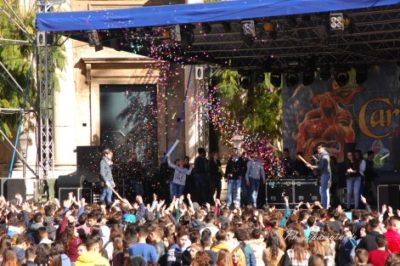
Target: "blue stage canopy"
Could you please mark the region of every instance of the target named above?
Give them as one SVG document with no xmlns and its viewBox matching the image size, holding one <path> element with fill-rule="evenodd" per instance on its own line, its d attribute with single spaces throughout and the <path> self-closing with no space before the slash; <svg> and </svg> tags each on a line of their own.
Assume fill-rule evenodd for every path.
<svg viewBox="0 0 400 266">
<path fill-rule="evenodd" d="M 38 31 L 57 32 L 68 32 L 75 31 L 115 29 L 141 27 L 167 26 L 169 25 L 199 23 L 202 22 L 216 22 L 238 20 L 257 18 L 285 16 L 313 13 L 327 12 L 381 7 L 400 4 L 400 0 L 285 0 L 238 0 L 204 4 L 191 4 L 169 5 L 113 10 L 74 12 L 50 13 L 40 13 L 37 15 L 36 24 Z"/>
</svg>

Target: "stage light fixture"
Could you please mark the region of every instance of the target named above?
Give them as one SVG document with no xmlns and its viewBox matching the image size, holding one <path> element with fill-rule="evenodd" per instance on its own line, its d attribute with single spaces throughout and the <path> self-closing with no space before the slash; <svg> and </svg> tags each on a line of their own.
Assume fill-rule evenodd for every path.
<svg viewBox="0 0 400 266">
<path fill-rule="evenodd" d="M 162 38 L 165 40 L 167 40 L 171 38 L 171 32 L 169 30 L 163 29 L 161 35 L 162 33 Z"/>
<path fill-rule="evenodd" d="M 207 23 L 202 23 L 201 26 L 201 33 L 204 34 L 210 34 L 212 30 L 212 28 L 211 24 Z"/>
<path fill-rule="evenodd" d="M 194 26 L 190 24 L 186 25 L 183 25 L 181 32 L 182 38 L 182 44 L 186 46 L 190 46 L 193 44 L 194 40 L 194 31 L 193 33 Z"/>
<path fill-rule="evenodd" d="M 328 66 L 321 66 L 319 69 L 319 75 L 322 80 L 325 81 L 329 80 L 331 77 L 330 67 Z"/>
<path fill-rule="evenodd" d="M 361 85 L 363 83 L 367 80 L 368 76 L 368 67 L 364 65 L 360 65 L 355 68 L 356 70 L 356 80 L 357 84 Z"/>
<path fill-rule="evenodd" d="M 263 26 L 263 30 L 266 32 L 270 32 L 274 30 L 274 24 L 273 26 L 272 22 L 268 21 L 264 21 Z"/>
<path fill-rule="evenodd" d="M 228 22 L 222 22 L 222 25 L 225 33 L 228 33 L 232 31 L 232 28 L 230 23 Z"/>
<path fill-rule="evenodd" d="M 243 34 L 248 36 L 255 37 L 256 35 L 255 25 L 254 20 L 246 20 L 241 22 L 242 26 L 242 30 Z"/>
<path fill-rule="evenodd" d="M 315 71 L 312 69 L 307 69 L 303 71 L 303 84 L 304 86 L 308 86 L 312 84 L 314 82 L 315 76 Z"/>
<path fill-rule="evenodd" d="M 260 71 L 255 74 L 255 78 L 256 84 L 263 83 L 265 80 L 265 73 L 262 71 Z"/>
<path fill-rule="evenodd" d="M 294 72 L 289 72 L 286 76 L 286 82 L 289 87 L 293 87 L 298 84 L 299 81 L 298 74 Z"/>
<path fill-rule="evenodd" d="M 241 87 L 246 90 L 250 89 L 252 82 L 250 77 L 248 76 L 244 76 L 244 78 L 243 76 L 241 80 L 240 84 L 241 82 Z"/>
<path fill-rule="evenodd" d="M 344 16 L 343 13 L 331 13 L 330 16 L 330 26 L 331 30 L 344 30 L 345 26 Z"/>
<path fill-rule="evenodd" d="M 242 37 L 244 42 L 249 45 L 252 45 L 256 36 L 256 32 L 254 20 L 245 20 L 241 22 L 242 30 Z"/>
<path fill-rule="evenodd" d="M 271 72 L 270 77 L 270 82 L 273 86 L 278 88 L 279 87 L 281 86 L 281 80 L 282 82 L 281 73 L 277 72 Z"/>
<path fill-rule="evenodd" d="M 170 36 L 171 40 L 178 42 L 181 42 L 182 38 L 181 33 L 181 26 L 179 25 L 175 25 L 174 27 L 170 29 Z"/>
<path fill-rule="evenodd" d="M 88 31 L 88 41 L 90 46 L 94 46 L 96 52 L 102 50 L 103 48 L 102 43 L 101 43 L 99 35 L 97 30 L 90 30 L 92 31 Z"/>
<path fill-rule="evenodd" d="M 266 72 L 270 72 L 277 71 L 275 70 L 281 69 L 281 65 L 279 61 L 274 55 L 270 55 L 265 58 L 263 65 L 263 70 Z"/>
<path fill-rule="evenodd" d="M 190 46 L 193 44 L 194 40 L 194 35 L 193 30 L 194 26 L 189 24 L 187 25 L 177 25 L 171 29 L 170 33 L 171 39 L 177 42 L 181 42 L 183 46 Z"/>
<path fill-rule="evenodd" d="M 340 70 L 336 70 L 334 77 L 337 84 L 341 87 L 345 86 L 348 83 L 349 79 L 349 75 L 346 69 L 338 69 Z"/>
</svg>

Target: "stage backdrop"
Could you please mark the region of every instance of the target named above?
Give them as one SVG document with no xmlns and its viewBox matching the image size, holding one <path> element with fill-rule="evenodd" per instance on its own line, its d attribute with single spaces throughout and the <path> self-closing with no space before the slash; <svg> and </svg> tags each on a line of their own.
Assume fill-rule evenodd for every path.
<svg viewBox="0 0 400 266">
<path fill-rule="evenodd" d="M 399 67 L 393 63 L 389 65 L 371 66 L 368 70 L 367 80 L 358 85 L 356 79 L 356 73 L 354 69 L 348 71 L 350 78 L 349 82 L 344 86 L 339 86 L 335 80 L 322 81 L 318 76 L 311 86 L 303 86 L 300 79 L 299 85 L 292 87 L 286 86 L 283 91 L 284 146 L 291 150 L 292 155 L 301 150 L 308 160 L 318 144 L 322 143 L 326 145 L 331 155 L 335 156 L 340 163 L 344 160 L 346 152 L 355 149 L 360 149 L 364 154 L 369 150 L 373 150 L 376 154 L 374 159 L 376 168 L 383 171 L 396 171 L 400 169 L 400 104 Z"/>
</svg>

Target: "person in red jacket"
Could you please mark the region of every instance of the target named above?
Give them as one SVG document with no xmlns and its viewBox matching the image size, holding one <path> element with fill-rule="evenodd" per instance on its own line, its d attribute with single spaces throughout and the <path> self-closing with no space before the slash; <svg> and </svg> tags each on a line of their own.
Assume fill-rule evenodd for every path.
<svg viewBox="0 0 400 266">
<path fill-rule="evenodd" d="M 387 244 L 388 250 L 392 253 L 400 253 L 400 232 L 399 234 L 400 228 L 400 218 L 394 216 L 390 218 L 387 232 L 384 235 L 387 240 Z"/>
<path fill-rule="evenodd" d="M 369 251 L 369 257 L 368 262 L 375 266 L 384 266 L 385 264 L 386 259 L 390 254 L 386 249 L 386 245 L 387 243 L 386 238 L 382 235 L 377 235 L 376 238 L 377 249 L 375 249 L 371 251 Z"/>
</svg>

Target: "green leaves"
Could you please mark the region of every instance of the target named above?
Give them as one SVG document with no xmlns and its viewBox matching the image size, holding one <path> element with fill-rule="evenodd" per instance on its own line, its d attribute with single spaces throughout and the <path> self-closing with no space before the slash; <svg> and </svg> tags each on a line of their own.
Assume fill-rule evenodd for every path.
<svg viewBox="0 0 400 266">
<path fill-rule="evenodd" d="M 281 88 L 275 88 L 270 81 L 270 73 L 259 73 L 259 78 L 266 77 L 263 81 L 259 83 L 255 82 L 257 73 L 249 72 L 251 83 L 250 87 L 246 89 L 241 88 L 240 82 L 243 78 L 236 70 L 228 69 L 218 69 L 214 75 L 218 78 L 217 91 L 218 95 L 221 99 L 221 102 L 231 113 L 232 124 L 238 121 L 243 125 L 243 130 L 249 133 L 267 135 L 271 142 L 281 142 L 282 138 L 282 107 Z"/>
<path fill-rule="evenodd" d="M 38 95 L 34 77 L 36 71 L 32 71 L 33 49 L 33 45 L 18 45 L 7 42 L 0 42 L 0 61 L 5 65 L 7 69 L 17 81 L 23 89 L 27 91 L 25 96 L 17 91 L 16 86 L 9 76 L 5 73 L 3 69 L 0 69 L 0 108 L 33 108 L 38 109 L 39 106 L 37 94 Z M 5 2 L 0 0 L 0 36 L 1 38 L 19 40 L 32 41 L 35 33 L 34 21 L 35 15 L 35 10 L 29 10 L 24 13 L 19 11 L 23 10 L 18 7 L 20 1 L 16 0 L 7 0 L 22 21 L 28 33 L 23 31 L 1 11 L 3 8 L 10 16 L 12 13 Z M 8 137 L 11 137 L 16 128 L 18 120 L 18 115 L 0 114 L 0 128 L 4 130 Z M 65 64 L 65 56 L 62 47 L 58 45 L 50 48 L 51 58 L 50 69 L 58 68 L 62 69 Z M 58 88 L 58 80 L 56 71 L 52 71 L 50 75 L 55 88 Z M 23 100 L 26 96 L 27 101 Z"/>
<path fill-rule="evenodd" d="M 30 45 L 17 45 L 10 42 L 0 42 L 0 60 L 18 83 L 24 88 L 30 90 L 28 95 L 32 95 L 31 91 L 33 88 L 33 76 L 31 73 L 31 64 L 32 50 Z M 17 87 L 10 77 L 1 66 L 0 68 L 0 108 L 24 108 L 29 106 L 27 105 L 21 105 L 24 103 L 23 96 L 18 92 Z M 10 19 L 0 10 L 0 37 L 7 39 L 24 40 L 30 40 L 32 36 L 25 33 L 17 27 L 15 23 Z M 18 114 L 0 114 L 0 129 L 2 129 L 9 138 L 16 127 L 18 119 Z M 30 32 L 33 33 L 33 21 L 34 15 L 32 11 L 25 14 L 20 14 L 17 0 L 8 0 L 14 10 L 24 22 Z M 12 13 L 4 1 L 0 1 L 0 9 L 1 9 L 12 15 Z"/>
</svg>

